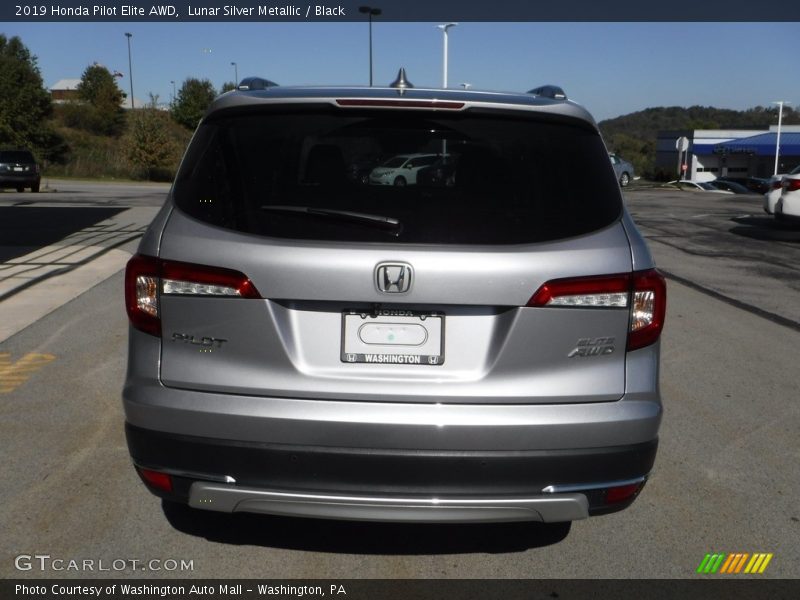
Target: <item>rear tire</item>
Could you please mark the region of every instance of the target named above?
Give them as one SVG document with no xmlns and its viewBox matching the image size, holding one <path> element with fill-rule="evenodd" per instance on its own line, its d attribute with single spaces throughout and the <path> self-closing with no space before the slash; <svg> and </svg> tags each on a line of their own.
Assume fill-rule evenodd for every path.
<svg viewBox="0 0 800 600">
<path fill-rule="evenodd" d="M 16 191 L 20 193 L 24 192 L 24 190 L 25 188 L 21 186 L 17 186 L 16 189 Z"/>
<path fill-rule="evenodd" d="M 38 183 L 31 187 L 31 192 L 34 193 L 38 193 L 40 190 L 40 184 Z"/>
<path fill-rule="evenodd" d="M 621 187 L 626 187 L 629 185 L 630 181 L 630 177 L 628 173 L 627 172 L 623 172 L 620 176 L 619 181 Z"/>
</svg>

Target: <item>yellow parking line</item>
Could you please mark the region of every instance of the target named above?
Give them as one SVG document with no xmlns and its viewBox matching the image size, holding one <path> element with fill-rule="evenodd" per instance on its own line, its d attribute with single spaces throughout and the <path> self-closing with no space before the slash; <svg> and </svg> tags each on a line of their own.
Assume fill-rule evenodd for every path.
<svg viewBox="0 0 800 600">
<path fill-rule="evenodd" d="M 12 362 L 11 353 L 0 353 L 0 394 L 11 393 L 26 382 L 27 382 L 31 375 L 55 359 L 56 355 L 39 353 L 30 353 L 26 354 L 16 362 Z"/>
</svg>

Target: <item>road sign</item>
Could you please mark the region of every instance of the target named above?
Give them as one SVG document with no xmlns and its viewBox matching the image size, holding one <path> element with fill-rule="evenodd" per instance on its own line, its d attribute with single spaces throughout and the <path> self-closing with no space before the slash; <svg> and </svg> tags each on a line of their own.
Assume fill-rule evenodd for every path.
<svg viewBox="0 0 800 600">
<path fill-rule="evenodd" d="M 676 149 L 680 152 L 684 152 L 688 150 L 689 144 L 689 139 L 683 135 L 676 140 Z"/>
</svg>

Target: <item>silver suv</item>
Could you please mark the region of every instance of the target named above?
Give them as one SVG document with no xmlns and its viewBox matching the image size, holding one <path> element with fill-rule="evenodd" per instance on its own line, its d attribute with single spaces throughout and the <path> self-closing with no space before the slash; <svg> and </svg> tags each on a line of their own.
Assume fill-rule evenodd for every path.
<svg viewBox="0 0 800 600">
<path fill-rule="evenodd" d="M 126 300 L 130 323 L 130 351 L 123 395 L 129 451 L 141 478 L 156 495 L 199 509 L 345 519 L 442 522 L 567 521 L 626 508 L 640 492 L 653 466 L 662 411 L 659 392 L 659 338 L 665 317 L 666 285 L 625 207 L 608 154 L 592 116 L 549 86 L 527 95 L 414 88 L 284 88 L 268 83 L 261 89 L 240 89 L 219 97 L 207 112 L 189 147 L 168 198 L 126 269 Z M 452 185 L 374 186 L 355 180 L 347 174 L 373 168 L 377 157 L 424 154 L 447 158 L 453 165 Z"/>
</svg>

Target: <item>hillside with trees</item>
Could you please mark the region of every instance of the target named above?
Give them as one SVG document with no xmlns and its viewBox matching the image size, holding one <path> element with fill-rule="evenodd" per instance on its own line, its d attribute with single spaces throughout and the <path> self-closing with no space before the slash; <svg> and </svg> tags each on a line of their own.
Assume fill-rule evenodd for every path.
<svg viewBox="0 0 800 600">
<path fill-rule="evenodd" d="M 76 100 L 55 105 L 42 80 L 37 61 L 18 37 L 8 38 L 0 33 L 0 148 L 24 148 L 32 150 L 44 166 L 46 175 L 64 176 L 150 179 L 167 181 L 172 178 L 192 132 L 218 91 L 209 80 L 190 77 L 185 80 L 168 110 L 162 110 L 156 97 L 151 96 L 148 106 L 129 110 L 122 109 L 126 94 L 118 87 L 116 77 L 103 66 L 96 63 L 84 69 Z M 778 121 L 778 107 L 758 107 L 743 111 L 700 106 L 673 107 L 652 108 L 600 122 L 600 127 L 609 149 L 633 163 L 638 174 L 646 178 L 655 178 L 656 139 L 659 131 L 703 129 L 766 129 Z M 783 124 L 800 124 L 800 112 L 786 105 L 783 115 Z M 222 92 L 235 88 L 233 83 L 227 82 L 222 85 Z"/>
<path fill-rule="evenodd" d="M 776 125 L 778 120 L 778 107 L 763 107 L 759 106 L 743 111 L 700 106 L 685 107 L 660 107 L 647 109 L 600 122 L 599 126 L 602 132 L 609 150 L 618 154 L 633 164 L 638 174 L 646 178 L 655 178 L 656 139 L 659 131 L 672 130 L 717 129 L 744 129 L 765 130 L 771 125 Z M 783 112 L 783 125 L 800 124 L 800 112 L 785 105 Z"/>
</svg>

